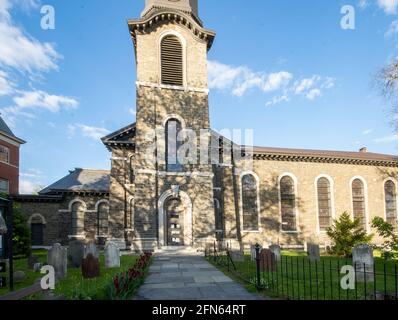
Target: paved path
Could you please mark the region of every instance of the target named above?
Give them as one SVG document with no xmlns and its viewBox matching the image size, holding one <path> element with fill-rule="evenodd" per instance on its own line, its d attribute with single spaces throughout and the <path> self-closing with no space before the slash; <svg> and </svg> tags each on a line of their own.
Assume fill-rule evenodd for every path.
<svg viewBox="0 0 398 320">
<path fill-rule="evenodd" d="M 232 280 L 205 260 L 202 256 L 194 255 L 174 255 L 166 253 L 156 254 L 153 263 L 150 268 L 148 277 L 136 296 L 136 300 L 262 300 L 263 298 L 255 294 L 251 294 L 241 285 Z"/>
</svg>

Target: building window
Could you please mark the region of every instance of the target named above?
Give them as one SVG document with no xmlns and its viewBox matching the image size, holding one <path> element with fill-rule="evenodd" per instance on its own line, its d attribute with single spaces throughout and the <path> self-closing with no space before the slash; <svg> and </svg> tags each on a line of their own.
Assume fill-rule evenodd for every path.
<svg viewBox="0 0 398 320">
<path fill-rule="evenodd" d="M 331 189 L 330 182 L 327 178 L 323 177 L 318 179 L 317 183 L 318 205 L 318 211 L 319 225 L 320 231 L 326 231 L 332 224 L 332 220 Z"/>
<path fill-rule="evenodd" d="M 10 160 L 10 152 L 8 148 L 4 146 L 0 145 L 0 162 L 3 162 L 8 164 Z"/>
<path fill-rule="evenodd" d="M 41 223 L 32 223 L 31 226 L 31 245 L 34 246 L 42 246 L 44 243 L 43 239 L 44 231 L 44 225 Z"/>
<path fill-rule="evenodd" d="M 71 234 L 74 236 L 79 235 L 83 235 L 84 233 L 84 224 L 85 206 L 83 203 L 79 202 L 74 202 L 72 206 L 72 224 L 71 222 L 72 227 Z"/>
<path fill-rule="evenodd" d="M 183 64 L 183 48 L 181 43 L 179 39 L 175 35 L 171 35 L 163 38 L 161 42 L 161 84 L 183 86 L 184 81 L 183 72 L 184 67 Z"/>
<path fill-rule="evenodd" d="M 247 174 L 242 177 L 242 197 L 243 219 L 243 230 L 248 231 L 258 231 L 259 227 L 259 219 L 258 188 L 258 184 L 256 179 L 254 175 L 250 174 Z"/>
<path fill-rule="evenodd" d="M 384 187 L 385 191 L 385 200 L 386 220 L 387 222 L 395 226 L 397 222 L 397 216 L 396 195 L 396 187 L 395 183 L 391 180 L 389 180 L 385 183 Z"/>
<path fill-rule="evenodd" d="M 365 194 L 364 183 L 359 179 L 355 179 L 352 183 L 352 191 L 353 211 L 353 215 L 354 219 L 358 219 L 365 230 L 366 230 L 366 215 L 365 198 Z"/>
<path fill-rule="evenodd" d="M 5 179 L 0 179 L 0 193 L 4 193 L 8 194 L 9 192 L 9 181 Z"/>
<path fill-rule="evenodd" d="M 133 165 L 133 157 L 130 157 L 129 164 L 129 178 L 130 184 L 133 184 L 135 181 L 135 173 Z"/>
<path fill-rule="evenodd" d="M 284 176 L 280 182 L 280 193 L 281 209 L 282 227 L 282 231 L 287 232 L 297 232 L 296 202 L 295 187 L 294 180 L 289 176 Z"/>
<path fill-rule="evenodd" d="M 131 199 L 130 202 L 130 229 L 133 230 L 134 230 L 135 218 L 135 216 L 134 211 L 135 213 L 134 206 L 134 199 Z"/>
<path fill-rule="evenodd" d="M 109 212 L 109 204 L 104 202 L 98 205 L 97 217 L 98 221 L 97 226 L 97 235 L 100 236 L 106 236 L 108 235 L 109 227 L 109 218 L 108 220 Z"/>
<path fill-rule="evenodd" d="M 174 119 L 169 119 L 166 124 L 166 166 L 168 172 L 182 172 L 183 168 L 179 161 L 178 152 L 182 143 L 179 141 L 178 136 L 182 129 L 181 124 L 178 120 Z"/>
</svg>

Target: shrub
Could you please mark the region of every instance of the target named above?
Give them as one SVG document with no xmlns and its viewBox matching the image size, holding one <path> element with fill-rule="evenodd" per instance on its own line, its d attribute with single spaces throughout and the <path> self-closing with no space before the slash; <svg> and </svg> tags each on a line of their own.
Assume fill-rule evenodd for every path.
<svg viewBox="0 0 398 320">
<path fill-rule="evenodd" d="M 113 282 L 108 286 L 107 293 L 108 299 L 113 300 L 126 300 L 131 298 L 139 287 L 144 283 L 145 276 L 148 270 L 150 264 L 152 253 L 146 253 L 141 255 L 139 259 L 132 268 L 125 272 L 119 274 L 114 277 Z"/>
<path fill-rule="evenodd" d="M 375 217 L 372 222 L 372 227 L 376 229 L 378 233 L 378 235 L 384 239 L 384 242 L 382 246 L 382 256 L 385 260 L 389 260 L 393 258 L 398 255 L 397 250 L 398 252 L 398 235 L 395 231 L 395 229 L 393 225 L 385 221 L 379 217 Z"/>
<path fill-rule="evenodd" d="M 23 214 L 21 210 L 19 205 L 14 203 L 13 212 L 13 235 L 12 239 L 13 243 L 13 255 L 17 257 L 20 256 L 26 257 L 30 255 L 31 251 L 31 237 L 30 230 L 28 225 L 27 218 Z"/>
<path fill-rule="evenodd" d="M 373 236 L 371 235 L 367 235 L 366 231 L 361 226 L 360 220 L 356 219 L 353 221 L 348 213 L 344 212 L 340 217 L 340 218 L 334 221 L 334 225 L 327 230 L 327 234 L 331 239 L 334 243 L 331 249 L 331 253 L 339 256 L 352 257 L 352 250 L 355 246 L 359 244 L 368 243 L 372 240 Z"/>
</svg>

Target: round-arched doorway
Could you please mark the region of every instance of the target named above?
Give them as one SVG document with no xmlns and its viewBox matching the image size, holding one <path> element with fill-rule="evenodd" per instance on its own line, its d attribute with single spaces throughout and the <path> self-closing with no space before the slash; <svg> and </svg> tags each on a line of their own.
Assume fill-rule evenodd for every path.
<svg viewBox="0 0 398 320">
<path fill-rule="evenodd" d="M 166 225 L 166 234 L 167 246 L 184 246 L 184 215 L 185 209 L 183 204 L 181 200 L 176 198 L 169 198 L 165 203 L 165 208 L 164 206 L 165 211 Z"/>
</svg>

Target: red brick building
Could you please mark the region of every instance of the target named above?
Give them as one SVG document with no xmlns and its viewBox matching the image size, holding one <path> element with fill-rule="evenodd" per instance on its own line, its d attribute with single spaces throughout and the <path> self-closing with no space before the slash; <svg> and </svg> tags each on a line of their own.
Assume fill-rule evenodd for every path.
<svg viewBox="0 0 398 320">
<path fill-rule="evenodd" d="M 4 121 L 0 115 L 0 193 L 15 194 L 19 194 L 19 154 L 20 146 L 26 142 L 16 137 Z"/>
</svg>

